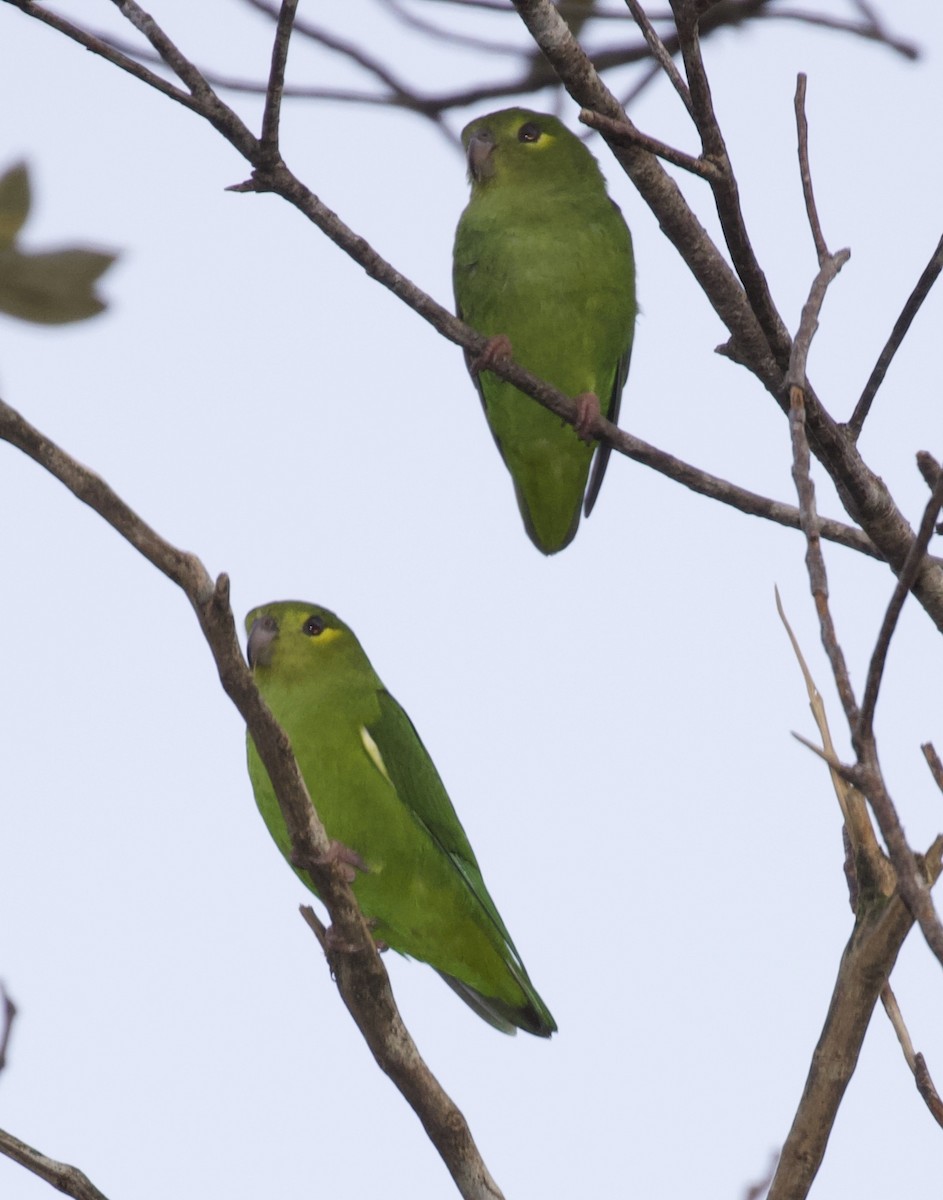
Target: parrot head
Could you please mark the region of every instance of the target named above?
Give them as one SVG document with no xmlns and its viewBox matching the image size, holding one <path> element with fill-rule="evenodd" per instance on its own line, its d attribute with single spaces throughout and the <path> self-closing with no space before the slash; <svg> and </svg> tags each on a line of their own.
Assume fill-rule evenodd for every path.
<svg viewBox="0 0 943 1200">
<path fill-rule="evenodd" d="M 555 117 L 522 108 L 510 108 L 471 121 L 462 132 L 462 142 L 466 152 L 469 178 L 473 191 L 493 185 L 517 182 L 540 183 L 572 178 L 572 172 L 589 171 L 598 175 L 599 169 L 592 155 L 582 142 Z"/>
<path fill-rule="evenodd" d="M 309 678 L 317 674 L 332 673 L 344 668 L 364 668 L 372 677 L 372 669 L 355 635 L 334 613 L 320 606 L 298 601 L 272 602 L 252 610 L 246 617 L 246 628 L 248 632 L 247 655 L 250 668 L 257 679 L 270 672 L 285 681 L 294 676 Z"/>
</svg>

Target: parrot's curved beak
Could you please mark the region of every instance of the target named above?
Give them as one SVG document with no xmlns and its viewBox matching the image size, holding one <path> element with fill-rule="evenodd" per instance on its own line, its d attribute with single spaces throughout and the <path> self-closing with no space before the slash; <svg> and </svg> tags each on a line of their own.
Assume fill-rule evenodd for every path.
<svg viewBox="0 0 943 1200">
<path fill-rule="evenodd" d="M 247 656 L 249 665 L 253 670 L 257 665 L 266 666 L 271 664 L 273 647 L 279 633 L 278 622 L 272 615 L 267 615 L 257 618 L 253 623 L 249 633 L 247 645 Z"/>
<path fill-rule="evenodd" d="M 494 174 L 493 152 L 495 147 L 494 138 L 488 130 L 480 130 L 471 137 L 466 150 L 469 175 L 470 179 L 477 181 L 489 178 Z"/>
</svg>

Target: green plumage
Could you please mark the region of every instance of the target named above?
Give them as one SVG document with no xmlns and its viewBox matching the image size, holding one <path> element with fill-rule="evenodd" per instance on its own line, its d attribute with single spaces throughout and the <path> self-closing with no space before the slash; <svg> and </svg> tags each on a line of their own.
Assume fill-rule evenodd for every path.
<svg viewBox="0 0 943 1200">
<path fill-rule="evenodd" d="M 455 238 L 453 279 L 458 313 L 471 326 L 488 337 L 507 336 L 516 362 L 573 397 L 592 392 L 599 400 L 601 413 L 615 422 L 628 369 L 636 314 L 634 263 L 630 233 L 617 206 L 609 198 L 599 165 L 580 140 L 554 117 L 514 107 L 470 122 L 461 135 L 468 156 L 471 198 L 459 222 Z M 594 448 L 581 440 L 574 429 L 486 369 L 476 379 L 488 422 L 512 479 L 527 533 L 544 554 L 556 553 L 570 543 L 577 530 L 584 495 L 587 516 L 596 500 L 608 458 L 608 448 L 599 446 L 592 481 L 586 486 Z"/>
<path fill-rule="evenodd" d="M 532 984 L 485 886 L 475 856 L 433 764 L 408 716 L 384 687 L 352 631 L 328 610 L 301 602 L 279 602 L 257 608 L 248 615 L 249 659 L 259 690 L 290 739 L 299 766 L 329 837 L 358 854 L 366 866 L 351 885 L 365 915 L 373 920 L 376 940 L 433 966 L 481 1017 L 505 1033 L 520 1028 L 540 1036 L 550 1036 L 557 1026 Z M 279 849 L 290 860 L 290 839 L 268 776 L 249 737 L 249 771 L 259 809 Z M 298 870 L 301 880 L 316 893 L 311 877 Z"/>
</svg>

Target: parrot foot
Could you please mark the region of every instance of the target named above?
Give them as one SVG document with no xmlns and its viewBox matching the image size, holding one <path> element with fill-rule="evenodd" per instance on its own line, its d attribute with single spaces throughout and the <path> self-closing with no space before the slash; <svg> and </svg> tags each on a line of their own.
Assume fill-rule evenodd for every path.
<svg viewBox="0 0 943 1200">
<path fill-rule="evenodd" d="M 506 335 L 501 334 L 489 338 L 484 350 L 470 365 L 471 374 L 477 376 L 481 371 L 489 369 L 500 359 L 508 359 L 513 357 L 512 344 Z"/>
<path fill-rule="evenodd" d="M 325 953 L 334 953 L 351 954 L 360 950 L 360 947 L 350 942 L 345 940 L 335 931 L 333 926 L 328 926 L 324 932 L 324 941 L 323 946 Z"/>
<path fill-rule="evenodd" d="M 337 863 L 341 865 L 343 877 L 348 884 L 355 881 L 357 872 L 367 873 L 369 869 L 360 855 L 354 850 L 335 839 L 331 839 L 329 849 L 326 855 L 322 856 L 321 861 L 326 865 Z"/>
<path fill-rule="evenodd" d="M 577 417 L 574 428 L 578 436 L 585 442 L 591 442 L 593 438 L 592 428 L 601 414 L 601 408 L 599 400 L 594 392 L 584 392 L 577 396 L 574 401 L 577 409 Z"/>
<path fill-rule="evenodd" d="M 355 882 L 357 871 L 364 873 L 369 872 L 369 867 L 358 853 L 335 839 L 331 839 L 327 853 L 316 860 L 318 864 L 327 866 L 337 863 L 341 865 L 343 877 L 347 883 Z M 304 868 L 304 862 L 296 862 L 293 855 L 291 862 L 293 866 Z"/>
<path fill-rule="evenodd" d="M 324 932 L 324 949 L 328 952 L 353 953 L 358 951 L 360 947 L 346 941 L 335 932 L 333 926 L 328 926 Z M 389 948 L 387 943 L 375 939 L 374 944 L 378 953 L 383 953 Z M 366 918 L 366 924 L 371 931 L 379 924 L 375 918 Z"/>
<path fill-rule="evenodd" d="M 388 944 L 381 940 L 374 938 L 374 944 L 379 954 L 386 952 L 389 948 Z M 377 918 L 373 917 L 365 918 L 366 924 L 372 933 L 377 927 L 379 923 Z"/>
</svg>

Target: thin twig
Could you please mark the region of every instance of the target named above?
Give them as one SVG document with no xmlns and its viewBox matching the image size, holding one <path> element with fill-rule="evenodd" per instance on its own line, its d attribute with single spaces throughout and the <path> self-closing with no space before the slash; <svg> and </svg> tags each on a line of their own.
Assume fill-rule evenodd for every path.
<svg viewBox="0 0 943 1200">
<path fill-rule="evenodd" d="M 933 777 L 940 791 L 943 792 L 943 764 L 932 743 L 928 742 L 921 745 L 921 749 Z"/>
<path fill-rule="evenodd" d="M 718 177 L 711 181 L 716 210 L 734 266 L 773 355 L 783 366 L 787 360 L 790 346 L 788 331 L 774 304 L 765 275 L 759 264 L 747 231 L 739 196 L 739 189 L 725 142 L 713 105 L 710 87 L 700 48 L 697 6 L 682 0 L 671 0 L 693 104 L 692 115 L 701 138 L 704 156 L 715 163 L 719 170 Z"/>
<path fill-rule="evenodd" d="M 766 1195 L 774 1175 L 779 1158 L 779 1152 L 774 1152 L 771 1156 L 765 1175 L 760 1179 L 747 1186 L 743 1196 L 743 1200 L 762 1200 Z"/>
<path fill-rule="evenodd" d="M 840 761 L 833 750 L 830 751 L 818 746 L 812 741 L 796 731 L 792 731 L 791 736 L 820 759 L 836 774 L 842 779 L 854 785 L 856 766 L 848 766 Z"/>
<path fill-rule="evenodd" d="M 865 685 L 857 729 L 853 731 L 853 736 L 865 741 L 872 738 L 874 713 L 890 643 L 904 603 L 915 579 L 935 528 L 937 518 L 943 505 L 943 472 L 940 472 L 919 527 L 892 594 L 873 650 Z"/>
<path fill-rule="evenodd" d="M 806 561 L 812 595 L 819 621 L 821 635 L 846 717 L 851 728 L 857 723 L 858 710 L 843 653 L 837 639 L 828 604 L 827 576 L 816 523 L 815 492 L 810 473 L 809 448 L 805 430 L 804 394 L 801 387 L 792 387 L 790 394 L 790 428 L 793 450 L 793 476 L 797 489 L 802 527 L 807 543 Z"/>
<path fill-rule="evenodd" d="M 114 46 L 105 39 L 97 36 L 75 25 L 58 15 L 29 0 L 5 0 L 5 2 L 45 24 L 165 95 L 186 107 L 202 115 L 202 109 L 195 99 Z"/>
<path fill-rule="evenodd" d="M 908 1067 L 913 1071 L 915 1067 L 915 1053 L 911 1038 L 904 1021 L 895 995 L 889 983 L 885 983 L 881 990 L 881 1000 L 898 1040 Z"/>
<path fill-rule="evenodd" d="M 756 18 L 762 20 L 782 20 L 798 22 L 812 26 L 851 34 L 865 40 L 876 41 L 911 61 L 915 61 L 921 57 L 921 50 L 915 43 L 894 37 L 872 22 L 859 22 L 798 10 L 789 10 L 782 8 L 762 8 L 755 13 Z"/>
<path fill-rule="evenodd" d="M 849 781 L 847 768 L 838 769 L 831 764 L 839 762 L 831 734 L 824 703 L 784 610 L 778 588 L 774 588 L 777 611 L 785 628 L 804 679 L 810 707 L 822 741 L 823 755 L 829 766 L 831 779 L 840 807 L 849 844 L 856 891 L 852 896 L 852 911 L 857 912 L 857 899 L 861 892 L 858 876 L 866 871 L 869 894 L 877 891 L 886 896 L 893 894 L 897 878 L 877 840 L 864 797 Z"/>
<path fill-rule="evenodd" d="M 943 1102 L 933 1083 L 923 1054 L 918 1052 L 915 1056 L 914 1073 L 915 1083 L 931 1114 L 938 1124 L 943 1128 Z"/>
<path fill-rule="evenodd" d="M 820 262 L 820 267 L 813 282 L 808 298 L 802 309 L 799 328 L 791 349 L 789 365 L 784 382 L 786 389 L 800 388 L 804 394 L 807 384 L 807 362 L 812 340 L 818 328 L 818 319 L 828 288 L 850 257 L 850 250 L 844 249 L 833 255 L 827 254 Z"/>
<path fill-rule="evenodd" d="M 822 231 L 813 193 L 808 151 L 808 124 L 805 111 L 805 103 L 807 76 L 799 72 L 794 102 L 797 128 L 798 152 L 801 181 L 807 214 L 814 241 L 818 261 L 821 266 L 829 254 Z"/>
<path fill-rule="evenodd" d="M 279 131 L 281 104 L 285 81 L 285 70 L 288 52 L 298 0 L 282 0 L 274 36 L 270 70 L 262 123 L 261 148 L 265 165 L 273 165 L 279 158 Z"/>
<path fill-rule="evenodd" d="M 123 16 L 144 35 L 161 58 L 189 89 L 197 105 L 197 110 L 247 158 L 254 162 L 258 161 L 260 151 L 258 141 L 234 111 L 219 98 L 202 73 L 182 52 L 153 18 L 133 0 L 111 0 Z"/>
<path fill-rule="evenodd" d="M 603 134 L 608 143 L 620 145 L 636 145 L 679 167 L 707 180 L 715 179 L 719 173 L 716 165 L 707 160 L 689 155 L 639 131 L 630 121 L 621 121 L 582 108 L 578 117 L 581 122 Z"/>
<path fill-rule="evenodd" d="M 943 269 L 943 237 L 941 237 L 929 261 L 902 310 L 864 388 L 846 428 L 854 440 L 858 438 L 889 367 L 920 308 Z"/>
<path fill-rule="evenodd" d="M 689 114 L 693 116 L 693 110 L 691 94 L 689 89 L 669 52 L 654 28 L 638 0 L 626 0 L 627 5 L 649 48 L 653 57 L 668 77 L 685 106 Z"/>
<path fill-rule="evenodd" d="M 882 1002 L 900 1043 L 906 1063 L 913 1074 L 918 1091 L 925 1102 L 931 1114 L 938 1124 L 943 1126 L 943 1103 L 933 1083 L 923 1055 L 915 1052 L 910 1036 L 890 984 L 886 982 L 881 992 Z"/>
<path fill-rule="evenodd" d="M 6 1058 L 13 1026 L 17 1011 L 16 1005 L 10 997 L 1 981 L 0 983 L 0 1008 L 2 1008 L 2 1017 L 0 1017 L 0 1072 L 6 1067 Z"/>
</svg>

